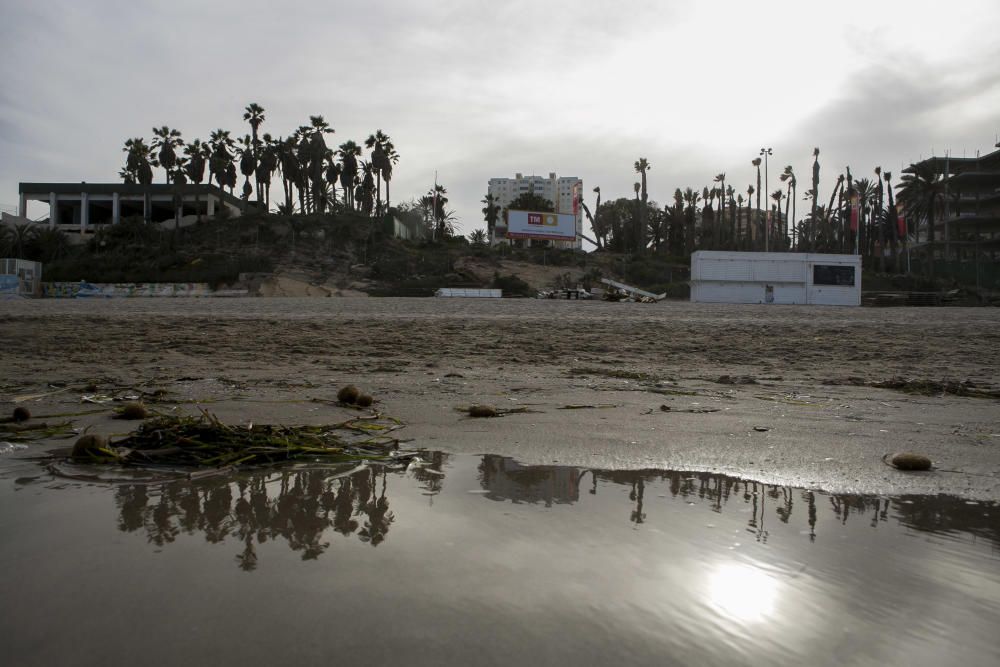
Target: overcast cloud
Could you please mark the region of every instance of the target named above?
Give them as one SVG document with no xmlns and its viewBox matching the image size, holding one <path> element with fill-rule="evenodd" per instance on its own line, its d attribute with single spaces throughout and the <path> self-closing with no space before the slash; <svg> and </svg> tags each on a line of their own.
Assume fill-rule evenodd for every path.
<svg viewBox="0 0 1000 667">
<path fill-rule="evenodd" d="M 792 164 L 805 182 L 814 145 L 822 149 L 821 197 L 832 187 L 833 174 L 849 164 L 856 175 L 868 175 L 876 165 L 897 173 L 901 165 L 949 149 L 954 156 L 992 150 L 1000 128 L 1000 4 L 994 0 L 910 1 L 667 1 L 481 2 L 476 0 L 331 2 L 203 1 L 140 2 L 119 0 L 0 1 L 0 207 L 16 207 L 18 181 L 115 181 L 123 159 L 122 142 L 164 124 L 180 129 L 186 139 L 205 138 L 218 126 L 243 135 L 242 108 L 253 100 L 267 109 L 264 130 L 282 136 L 320 113 L 336 128 L 335 142 L 359 141 L 379 127 L 391 135 L 401 156 L 393 181 L 393 200 L 410 199 L 429 189 L 436 169 L 465 232 L 484 226 L 479 209 L 489 178 L 521 172 L 583 177 L 587 195 L 599 184 L 605 198 L 631 195 L 635 159 L 647 157 L 651 198 L 667 203 L 676 187 L 708 185 L 719 171 L 740 191 L 754 178 L 750 162 L 762 146 L 773 147 L 771 191 L 784 164 Z"/>
</svg>

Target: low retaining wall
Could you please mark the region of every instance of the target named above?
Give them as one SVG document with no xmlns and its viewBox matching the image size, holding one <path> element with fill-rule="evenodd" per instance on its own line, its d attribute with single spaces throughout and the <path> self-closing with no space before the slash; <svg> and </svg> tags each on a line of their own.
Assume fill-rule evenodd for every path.
<svg viewBox="0 0 1000 667">
<path fill-rule="evenodd" d="M 247 296 L 247 290 L 212 290 L 207 283 L 92 283 L 82 281 L 78 282 L 42 282 L 42 295 L 47 298 L 131 298 L 170 297 L 216 297 Z"/>
</svg>

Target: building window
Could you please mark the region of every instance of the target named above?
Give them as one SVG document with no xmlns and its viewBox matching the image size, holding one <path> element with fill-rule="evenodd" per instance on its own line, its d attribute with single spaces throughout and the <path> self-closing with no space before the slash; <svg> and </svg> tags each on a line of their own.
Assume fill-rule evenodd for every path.
<svg viewBox="0 0 1000 667">
<path fill-rule="evenodd" d="M 842 286 L 849 286 L 853 287 L 855 284 L 855 267 L 851 266 L 823 265 L 814 265 L 813 285 L 819 285 Z"/>
</svg>

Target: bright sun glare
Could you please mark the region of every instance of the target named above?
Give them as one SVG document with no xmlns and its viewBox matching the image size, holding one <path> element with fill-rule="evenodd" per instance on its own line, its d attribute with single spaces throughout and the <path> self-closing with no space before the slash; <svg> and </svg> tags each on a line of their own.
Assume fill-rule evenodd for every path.
<svg viewBox="0 0 1000 667">
<path fill-rule="evenodd" d="M 752 566 L 737 564 L 727 564 L 720 567 L 710 574 L 708 598 L 711 605 L 725 614 L 743 622 L 756 622 L 764 619 L 773 613 L 778 591 L 778 581 L 771 576 Z"/>
</svg>

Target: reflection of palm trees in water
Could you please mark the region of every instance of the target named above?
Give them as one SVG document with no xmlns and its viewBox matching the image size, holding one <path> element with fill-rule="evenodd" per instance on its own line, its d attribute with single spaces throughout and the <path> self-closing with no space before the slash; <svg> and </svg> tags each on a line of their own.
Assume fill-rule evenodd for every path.
<svg viewBox="0 0 1000 667">
<path fill-rule="evenodd" d="M 119 512 L 118 529 L 124 532 L 144 531 L 149 542 L 159 546 L 175 541 L 180 534 L 202 534 L 209 543 L 223 543 L 229 538 L 236 538 L 243 546 L 236 559 L 241 570 L 252 571 L 258 566 L 258 544 L 282 539 L 305 560 L 319 558 L 331 545 L 324 537 L 330 528 L 346 537 L 353 535 L 374 547 L 385 541 L 394 518 L 388 494 L 388 470 L 382 467 L 368 467 L 340 478 L 325 469 L 288 470 L 247 473 L 235 478 L 212 478 L 189 482 L 172 482 L 157 486 L 127 484 L 116 487 L 115 500 Z M 427 473 L 425 486 L 441 489 L 440 477 Z M 427 467 L 441 466 L 445 458 L 439 457 Z"/>
<path fill-rule="evenodd" d="M 389 510 L 388 500 L 386 496 L 387 486 L 387 476 L 383 470 L 381 477 L 382 489 L 377 499 L 370 500 L 365 506 L 364 510 L 368 518 L 358 535 L 362 541 L 371 543 L 372 546 L 376 546 L 384 540 L 390 525 L 394 520 L 394 515 Z M 375 470 L 372 469 L 372 488 L 375 488 Z"/>
<path fill-rule="evenodd" d="M 808 511 L 808 521 L 810 529 L 810 541 L 814 543 L 816 536 L 815 529 L 817 517 L 817 511 L 816 509 L 815 494 L 809 490 L 806 494 Z"/>
<path fill-rule="evenodd" d="M 434 496 L 439 494 L 443 488 L 444 476 L 441 472 L 443 466 L 447 459 L 447 455 L 440 452 L 423 453 L 422 458 L 427 462 L 426 466 L 417 467 L 413 472 L 413 476 L 419 483 L 424 490 L 426 495 L 432 499 Z"/>
<path fill-rule="evenodd" d="M 744 499 L 750 501 L 752 510 L 751 517 L 748 522 L 748 532 L 754 534 L 755 538 L 758 542 L 766 542 L 768 533 L 764 528 L 764 511 L 765 497 L 758 488 L 758 482 L 744 482 Z M 750 489 L 752 484 L 752 492 Z"/>
<path fill-rule="evenodd" d="M 632 482 L 632 488 L 628 498 L 637 504 L 631 513 L 630 520 L 637 524 L 643 524 L 646 515 L 643 511 L 643 505 L 645 486 L 645 482 L 641 476 Z"/>
<path fill-rule="evenodd" d="M 787 524 L 791 515 L 793 507 L 793 496 L 792 489 L 785 487 L 781 487 L 781 494 L 783 501 L 783 505 L 777 508 L 776 512 L 781 522 Z"/>
<path fill-rule="evenodd" d="M 366 467 L 356 472 L 336 474 L 324 469 L 288 469 L 149 486 L 127 483 L 116 488 L 115 501 L 119 511 L 117 526 L 123 532 L 144 532 L 149 542 L 160 547 L 175 541 L 179 535 L 201 533 L 209 543 L 222 543 L 230 539 L 240 542 L 241 552 L 235 557 L 239 567 L 250 572 L 257 567 L 259 544 L 283 540 L 305 560 L 319 558 L 331 545 L 329 537 L 334 531 L 345 537 L 353 536 L 374 547 L 384 542 L 395 519 L 388 494 L 389 469 Z M 980 506 L 967 504 L 961 498 L 886 498 L 826 494 L 748 481 L 716 474 L 649 470 L 631 471 L 583 470 L 557 466 L 523 466 L 489 455 L 479 464 L 480 484 L 489 491 L 488 498 L 570 505 L 578 501 L 583 476 L 591 474 L 589 494 L 596 496 L 602 484 L 629 487 L 630 521 L 638 527 L 663 506 L 658 500 L 648 507 L 643 496 L 651 484 L 660 484 L 676 499 L 699 499 L 717 514 L 734 504 L 751 513 L 747 528 L 760 542 L 767 542 L 766 517 L 770 510 L 767 499 L 774 499 L 774 511 L 781 523 L 791 523 L 797 493 L 805 507 L 810 541 L 815 541 L 819 505 L 824 495 L 835 518 L 844 525 L 852 514 L 864 517 L 873 528 L 891 517 L 921 531 L 962 530 L 1000 545 L 1000 532 Z M 440 474 L 415 470 L 411 475 L 429 495 L 441 492 L 444 455 L 429 455 L 427 468 Z"/>
</svg>

